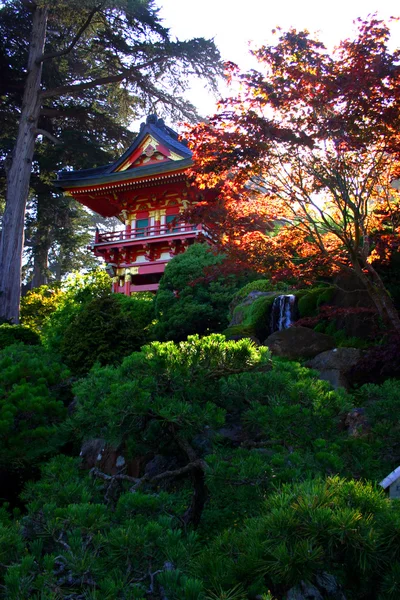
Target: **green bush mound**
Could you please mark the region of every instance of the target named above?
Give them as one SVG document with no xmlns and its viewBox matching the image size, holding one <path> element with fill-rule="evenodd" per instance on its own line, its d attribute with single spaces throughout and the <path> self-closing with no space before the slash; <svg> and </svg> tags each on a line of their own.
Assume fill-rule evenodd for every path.
<svg viewBox="0 0 400 600">
<path fill-rule="evenodd" d="M 278 285 L 274 284 L 268 279 L 259 279 L 254 281 L 250 282 L 241 288 L 236 293 L 233 297 L 232 302 L 232 306 L 234 307 L 242 302 L 250 293 L 254 291 L 265 292 L 275 292 L 284 293 L 287 288 L 285 284 Z"/>
<path fill-rule="evenodd" d="M 153 342 L 124 358 L 119 365 L 94 366 L 87 376 L 74 383 L 75 403 L 70 415 L 52 413 L 59 405 L 46 403 L 33 416 L 13 393 L 21 387 L 24 399 L 29 393 L 61 402 L 61 384 L 67 375 L 41 347 L 11 346 L 0 353 L 8 362 L 0 365 L 6 374 L 0 384 L 2 402 L 10 396 L 21 415 L 12 422 L 6 435 L 13 436 L 20 425 L 25 454 L 34 447 L 35 418 L 50 422 L 54 429 L 41 442 L 42 453 L 29 458 L 34 462 L 51 453 L 60 439 L 76 443 L 96 437 L 118 449 L 126 461 L 113 471 L 102 471 L 101 463 L 89 473 L 80 468 L 80 460 L 58 455 L 42 468 L 42 478 L 27 484 L 22 499 L 25 504 L 23 515 L 0 509 L 0 597 L 9 600 L 107 599 L 240 600 L 283 600 L 291 589 L 302 584 L 315 587 L 327 599 L 320 580 L 327 577 L 343 590 L 345 597 L 355 600 L 394 600 L 399 594 L 400 507 L 364 479 L 379 481 L 399 465 L 398 420 L 400 381 L 392 380 L 381 386 L 363 386 L 356 395 L 334 390 L 298 363 L 272 358 L 267 348 L 255 346 L 250 340 L 228 341 L 221 335 L 191 336 L 184 342 Z M 355 432 L 348 431 L 347 415 L 355 406 L 364 408 L 365 423 Z M 13 366 L 23 361 L 18 356 L 29 356 L 20 372 Z"/>
<path fill-rule="evenodd" d="M 334 286 L 321 286 L 293 292 L 295 294 L 298 301 L 298 311 L 301 318 L 316 316 L 318 313 L 318 308 L 323 304 L 328 303 L 332 300 L 335 290 Z"/>
<path fill-rule="evenodd" d="M 223 255 L 215 255 L 206 244 L 194 244 L 184 253 L 173 258 L 167 265 L 159 287 L 155 302 L 157 322 L 153 330 L 154 337 L 159 340 L 167 340 L 182 341 L 190 334 L 209 334 L 213 332 L 220 332 L 228 326 L 228 308 L 233 296 L 240 286 L 248 280 L 249 276 L 238 277 L 218 271 L 223 269 L 225 259 Z M 211 276 L 207 277 L 205 271 L 212 270 Z"/>
<path fill-rule="evenodd" d="M 40 338 L 38 334 L 30 329 L 21 325 L 11 325 L 7 323 L 0 325 L 0 350 L 1 350 L 15 343 L 20 342 L 26 345 L 36 345 L 40 344 Z"/>
<path fill-rule="evenodd" d="M 79 311 L 66 328 L 60 346 L 60 352 L 63 359 L 74 374 L 82 375 L 88 372 L 96 361 L 102 365 L 119 363 L 127 355 L 139 349 L 145 342 L 148 334 L 148 330 L 153 318 L 153 304 L 152 297 L 129 297 L 119 294 L 97 298 L 89 302 Z"/>
<path fill-rule="evenodd" d="M 55 298 L 55 304 L 47 308 L 51 308 L 46 316 L 40 320 L 41 336 L 44 346 L 56 354 L 60 354 L 60 348 L 65 332 L 68 327 L 89 302 L 95 299 L 103 298 L 111 296 L 111 279 L 105 271 L 99 269 L 83 275 L 76 273 L 70 276 L 62 286 L 62 293 Z M 26 310 L 30 315 L 30 299 L 34 304 L 38 303 L 38 311 L 40 317 L 42 312 L 40 305 L 45 303 L 45 293 L 42 295 L 39 291 L 43 288 L 38 288 L 39 297 L 27 298 L 27 303 Z M 31 321 L 32 325 L 39 324 Z"/>
<path fill-rule="evenodd" d="M 24 495 L 28 511 L 22 520 L 12 520 L 3 509 L 0 513 L 0 574 L 3 597 L 17 600 L 40 599 L 53 600 L 64 597 L 112 600 L 118 598 L 146 600 L 151 585 L 154 598 L 168 597 L 176 600 L 281 599 L 303 581 L 324 592 L 320 582 L 328 578 L 352 600 L 396 600 L 399 594 L 400 536 L 400 505 L 392 503 L 370 484 L 332 477 L 284 485 L 281 490 L 268 496 L 258 514 L 206 541 L 199 532 L 182 528 L 179 511 L 185 504 L 185 496 L 175 492 L 129 491 L 129 482 L 121 482 L 118 496 L 107 502 L 105 498 L 106 485 L 80 471 L 77 460 L 60 456 L 44 467 L 41 480 L 28 485 Z"/>
<path fill-rule="evenodd" d="M 63 385 L 69 378 L 70 374 L 65 366 L 40 346 L 25 346 L 17 344 L 0 351 L 0 468 L 7 470 L 23 468 L 47 457 L 56 451 L 60 444 L 58 437 L 58 426 L 66 417 L 65 404 L 71 399 L 68 387 Z"/>
<path fill-rule="evenodd" d="M 46 321 L 52 313 L 56 311 L 62 303 L 67 292 L 61 288 L 61 283 L 49 285 L 43 285 L 28 291 L 21 299 L 21 305 L 20 314 L 21 324 L 35 332 L 40 334 Z"/>
<path fill-rule="evenodd" d="M 60 598 L 86 598 L 90 600 L 144 600 L 150 597 L 148 593 L 151 585 L 154 592 L 160 590 L 161 582 L 170 598 L 192 599 L 204 597 L 201 583 L 190 575 L 189 563 L 200 550 L 198 535 L 192 531 L 185 532 L 181 530 L 174 502 L 175 497 L 162 492 L 155 495 L 138 492 L 131 494 L 126 483 L 116 502 L 106 504 L 104 497 L 104 485 L 79 470 L 79 461 L 59 455 L 45 467 L 40 481 L 27 486 L 24 496 L 28 511 L 22 521 L 13 522 L 4 515 L 0 533 L 0 577 L 3 581 L 0 597 L 16 600 L 56 600 Z"/>
<path fill-rule="evenodd" d="M 280 598 L 290 589 L 305 581 L 324 591 L 318 578 L 327 574 L 343 587 L 346 598 L 369 600 L 396 600 L 400 593 L 400 503 L 391 503 L 382 493 L 369 484 L 332 477 L 327 479 L 287 485 L 267 499 L 259 517 L 248 520 L 240 531 L 228 530 L 218 537 L 196 561 L 195 573 L 203 582 L 206 588 L 214 590 L 225 590 L 227 599 L 229 589 L 242 589 L 242 595 L 237 598 L 255 598 L 270 590 Z"/>
<path fill-rule="evenodd" d="M 246 336 L 248 331 L 251 337 L 252 336 L 262 341 L 266 338 L 269 333 L 270 327 L 270 316 L 272 305 L 278 294 L 271 296 L 262 296 L 254 300 L 251 304 L 245 305 L 239 305 L 233 310 L 233 315 L 237 317 L 239 316 L 241 321 L 240 325 L 234 325 L 226 329 L 223 333 L 228 339 L 239 335 Z"/>
</svg>

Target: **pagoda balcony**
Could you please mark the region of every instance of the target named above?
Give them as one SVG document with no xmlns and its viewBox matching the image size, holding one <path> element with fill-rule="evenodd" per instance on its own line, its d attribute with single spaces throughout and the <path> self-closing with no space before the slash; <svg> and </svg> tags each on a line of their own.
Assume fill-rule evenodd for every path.
<svg viewBox="0 0 400 600">
<path fill-rule="evenodd" d="M 93 247 L 110 246 L 117 246 L 121 244 L 137 245 L 150 242 L 167 241 L 171 239 L 188 239 L 196 237 L 200 233 L 205 233 L 202 224 L 194 225 L 182 222 L 175 222 L 177 223 L 159 224 L 152 225 L 141 228 L 132 229 L 128 228 L 119 231 L 105 232 L 96 231 Z"/>
</svg>

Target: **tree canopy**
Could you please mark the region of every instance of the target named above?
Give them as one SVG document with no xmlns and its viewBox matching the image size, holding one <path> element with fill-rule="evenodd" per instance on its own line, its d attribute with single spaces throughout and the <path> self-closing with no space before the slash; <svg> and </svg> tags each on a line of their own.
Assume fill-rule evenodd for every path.
<svg viewBox="0 0 400 600">
<path fill-rule="evenodd" d="M 400 332 L 400 320 L 373 264 L 378 260 L 386 259 L 398 246 L 400 219 L 399 194 L 390 184 L 399 172 L 400 144 L 400 51 L 389 48 L 389 27 L 374 17 L 358 21 L 358 31 L 354 40 L 344 40 L 332 54 L 307 32 L 278 32 L 279 38 L 275 46 L 265 46 L 254 52 L 261 70 L 240 75 L 234 65 L 230 65 L 231 76 L 239 79 L 243 92 L 235 98 L 222 101 L 219 112 L 207 123 L 198 125 L 190 132 L 196 163 L 194 174 L 198 185 L 219 188 L 219 200 L 212 207 L 202 204 L 195 210 L 209 226 L 210 233 L 225 250 L 278 279 L 292 276 L 310 281 L 321 275 L 329 275 L 342 269 L 352 270 L 367 290 L 384 320 Z"/>
<path fill-rule="evenodd" d="M 49 163 L 79 168 L 105 163 L 128 142 L 126 125 L 135 117 L 148 111 L 167 112 L 172 118 L 183 117 L 190 120 L 197 119 L 196 108 L 183 97 L 191 75 L 203 78 L 213 89 L 222 70 L 219 53 L 213 41 L 200 38 L 185 41 L 175 40 L 161 22 L 155 3 L 151 0 L 61 2 L 20 0 L 7 0 L 0 10 L 0 26 L 4 34 L 0 47 L 0 60 L 4 77 L 0 86 L 5 127 L 2 133 L 0 155 L 7 181 L 6 204 L 0 248 L 0 268 L 2 272 L 0 295 L 0 313 L 17 321 L 18 314 L 23 228 L 31 172 L 49 183 Z M 55 150 L 49 150 L 47 140 L 60 143 Z M 41 141 L 39 151 L 34 153 L 36 137 Z M 19 118 L 18 130 L 14 125 Z"/>
</svg>

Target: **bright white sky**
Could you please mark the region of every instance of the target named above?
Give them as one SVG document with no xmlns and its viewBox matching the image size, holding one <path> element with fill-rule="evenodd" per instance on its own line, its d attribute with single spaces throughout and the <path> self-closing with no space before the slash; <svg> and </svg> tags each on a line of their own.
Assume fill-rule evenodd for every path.
<svg viewBox="0 0 400 600">
<path fill-rule="evenodd" d="M 236 62 L 243 70 L 254 66 L 248 51 L 250 43 L 254 48 L 266 43 L 274 43 L 275 36 L 270 31 L 278 25 L 285 31 L 292 26 L 298 30 L 307 29 L 312 33 L 318 32 L 320 40 L 329 48 L 333 48 L 342 39 L 353 37 L 354 28 L 353 21 L 358 17 L 364 18 L 369 14 L 377 12 L 378 16 L 386 21 L 392 16 L 400 17 L 400 5 L 398 0 L 334 0 L 329 2 L 316 0 L 156 0 L 156 4 L 161 7 L 160 15 L 164 20 L 164 25 L 170 28 L 171 33 L 181 39 L 196 37 L 214 38 L 224 60 Z M 215 101 L 204 90 L 204 86 L 194 86 L 189 97 L 203 115 L 215 112 Z M 391 25 L 393 46 L 400 46 L 400 21 Z"/>
</svg>

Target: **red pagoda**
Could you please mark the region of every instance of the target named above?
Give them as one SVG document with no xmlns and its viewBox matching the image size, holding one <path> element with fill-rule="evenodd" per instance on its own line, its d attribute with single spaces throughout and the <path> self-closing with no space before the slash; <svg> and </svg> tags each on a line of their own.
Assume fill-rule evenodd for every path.
<svg viewBox="0 0 400 600">
<path fill-rule="evenodd" d="M 140 291 L 156 291 L 165 266 L 172 257 L 182 252 L 195 241 L 202 229 L 201 225 L 195 226 L 183 221 L 181 215 L 189 205 L 201 199 L 198 190 L 189 185 L 185 172 L 192 164 L 192 153 L 184 143 L 178 139 L 178 134 L 164 124 L 163 120 L 151 114 L 141 126 L 140 132 L 128 150 L 114 163 L 100 167 L 77 171 L 60 171 L 55 185 L 82 204 L 104 217 L 116 216 L 124 225 L 124 230 L 103 233 L 97 232 L 91 248 L 95 255 L 102 258 L 114 272 L 113 291 L 128 295 Z"/>
</svg>

